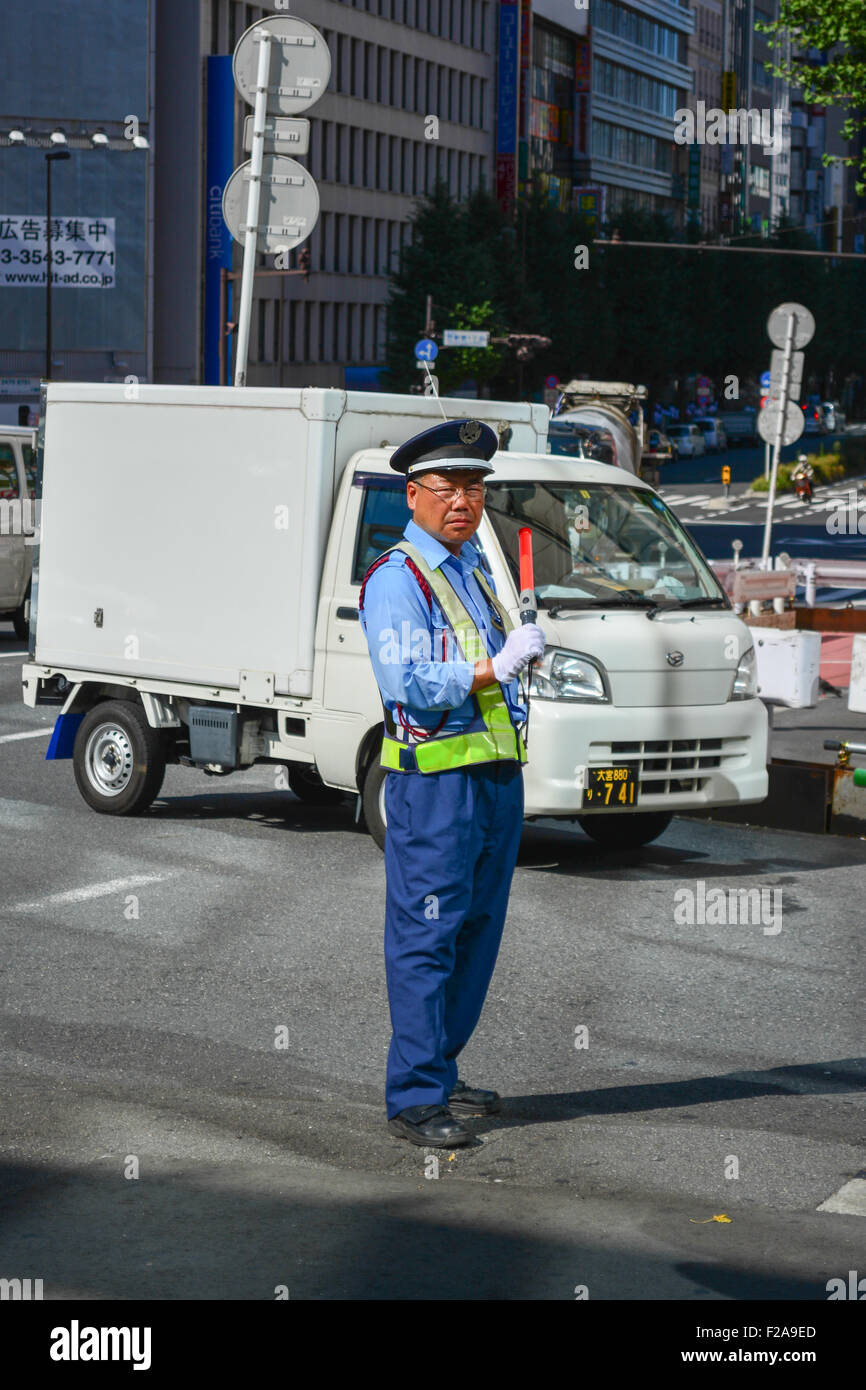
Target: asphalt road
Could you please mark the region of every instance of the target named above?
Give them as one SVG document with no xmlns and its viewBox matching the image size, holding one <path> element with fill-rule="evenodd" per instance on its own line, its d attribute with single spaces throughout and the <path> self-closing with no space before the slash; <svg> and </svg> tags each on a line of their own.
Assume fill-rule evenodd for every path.
<svg viewBox="0 0 866 1390">
<path fill-rule="evenodd" d="M 2 1073 L 0 1273 L 44 1280 L 45 1298 L 268 1299 L 283 1285 L 292 1299 L 572 1299 L 583 1284 L 592 1299 L 826 1299 L 826 1281 L 861 1267 L 864 1214 L 863 913 L 866 843 L 679 820 L 648 850 L 604 856 L 580 833 L 542 825 L 525 829 L 502 951 L 480 1027 L 465 1055 L 464 1078 L 503 1093 L 502 1116 L 476 1123 L 477 1145 L 439 1156 L 439 1178 L 425 1176 L 425 1153 L 387 1134 L 382 1091 L 388 1033 L 382 952 L 384 859 L 345 807 L 322 813 L 277 790 L 266 768 L 219 780 L 173 768 L 151 813 L 134 821 L 95 816 L 77 795 L 70 763 L 43 761 L 51 715 L 19 704 L 19 645 L 0 626 L 0 837 L 3 847 L 0 1069 Z M 780 912 L 749 925 L 683 924 L 682 902 L 712 888 L 763 888 Z M 835 1210 L 817 1209 L 849 1183 Z"/>
<path fill-rule="evenodd" d="M 731 559 L 733 539 L 741 541 L 743 558 L 759 556 L 762 552 L 768 501 L 767 493 L 751 494 L 748 484 L 764 471 L 764 446 L 757 448 L 738 448 L 716 455 L 706 455 L 662 467 L 659 490 L 706 555 L 713 559 Z M 795 558 L 842 558 L 859 561 L 866 560 L 866 492 L 858 494 L 859 477 L 849 477 L 836 483 L 816 486 L 811 505 L 789 493 L 778 493 L 774 505 L 771 554 L 788 551 Z M 781 451 L 782 462 L 791 462 L 803 449 L 810 453 L 829 448 L 836 436 L 808 437 Z M 721 482 L 722 465 L 731 467 L 731 482 L 727 491 Z"/>
</svg>

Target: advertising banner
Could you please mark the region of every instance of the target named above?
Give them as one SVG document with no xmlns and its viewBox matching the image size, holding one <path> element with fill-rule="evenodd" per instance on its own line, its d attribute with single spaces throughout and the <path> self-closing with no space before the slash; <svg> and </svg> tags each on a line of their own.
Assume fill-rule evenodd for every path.
<svg viewBox="0 0 866 1390">
<path fill-rule="evenodd" d="M 56 288 L 77 288 L 108 289 L 115 286 L 115 218 L 82 215 L 71 217 L 52 216 L 51 224 L 52 286 Z M 46 284 L 47 266 L 46 217 L 23 215 L 0 215 L 0 286 L 7 288 L 37 288 Z"/>
<path fill-rule="evenodd" d="M 516 182 L 517 131 L 519 91 L 519 0 L 500 0 L 499 19 L 499 65 L 497 99 L 497 198 L 501 206 L 506 206 L 514 197 Z"/>
</svg>

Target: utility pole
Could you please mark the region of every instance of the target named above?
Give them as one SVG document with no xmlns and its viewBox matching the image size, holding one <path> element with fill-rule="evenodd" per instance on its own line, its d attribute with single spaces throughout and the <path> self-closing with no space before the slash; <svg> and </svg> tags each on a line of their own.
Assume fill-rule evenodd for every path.
<svg viewBox="0 0 866 1390">
<path fill-rule="evenodd" d="M 46 325 L 45 348 L 46 352 L 45 377 L 50 380 L 52 376 L 52 271 L 51 226 L 52 209 L 51 204 L 51 177 L 52 163 L 57 160 L 66 160 L 70 158 L 69 150 L 47 150 L 45 154 L 46 166 Z"/>
</svg>

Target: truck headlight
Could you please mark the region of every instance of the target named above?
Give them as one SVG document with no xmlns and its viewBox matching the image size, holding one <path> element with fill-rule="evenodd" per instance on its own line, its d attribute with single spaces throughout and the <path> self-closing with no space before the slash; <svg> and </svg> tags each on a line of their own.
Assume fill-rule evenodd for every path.
<svg viewBox="0 0 866 1390">
<path fill-rule="evenodd" d="M 530 695 L 541 699 L 566 700 L 586 703 L 609 702 L 609 696 L 601 667 L 595 661 L 583 654 L 556 648 L 547 647 L 542 658 L 534 662 L 530 685 Z"/>
<path fill-rule="evenodd" d="M 757 691 L 757 672 L 755 652 L 754 647 L 750 647 L 741 657 L 734 678 L 730 698 L 731 700 L 753 698 Z"/>
</svg>

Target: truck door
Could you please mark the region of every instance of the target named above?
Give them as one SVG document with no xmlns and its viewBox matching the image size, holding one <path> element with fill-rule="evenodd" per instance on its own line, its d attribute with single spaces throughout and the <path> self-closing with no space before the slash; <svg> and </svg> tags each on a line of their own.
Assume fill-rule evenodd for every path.
<svg viewBox="0 0 866 1390">
<path fill-rule="evenodd" d="M 14 443 L 0 440 L 0 611 L 14 609 L 21 603 L 26 585 L 25 565 L 27 560 L 24 531 L 27 518 L 23 513 L 23 492 Z"/>
<path fill-rule="evenodd" d="M 327 629 L 327 650 L 324 703 L 327 708 L 368 715 L 372 723 L 381 718 L 381 705 L 370 662 L 366 639 L 359 620 L 358 603 L 361 583 L 368 567 L 378 556 L 401 538 L 410 513 L 406 503 L 404 480 L 380 474 L 357 472 L 344 520 L 344 529 L 332 594 L 328 600 L 330 607 Z"/>
</svg>

